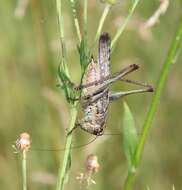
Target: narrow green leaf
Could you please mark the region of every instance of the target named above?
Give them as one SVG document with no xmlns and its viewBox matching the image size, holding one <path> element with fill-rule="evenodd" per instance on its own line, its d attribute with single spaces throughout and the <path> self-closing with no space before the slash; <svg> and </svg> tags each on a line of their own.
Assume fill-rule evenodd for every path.
<svg viewBox="0 0 182 190">
<path fill-rule="evenodd" d="M 111 42 L 111 53 L 112 53 L 115 47 L 117 42 L 118 42 L 118 40 L 121 36 L 125 29 L 128 23 L 133 15 L 134 12 L 137 6 L 140 1 L 141 0 L 132 0 L 132 4 L 130 8 L 129 9 L 128 15 L 127 16 L 123 22 L 122 23 L 122 24 L 118 29 Z"/>
<path fill-rule="evenodd" d="M 70 2 L 72 9 L 73 18 L 76 31 L 76 32 L 79 42 L 81 42 L 81 33 L 80 29 L 79 22 L 77 14 L 76 5 L 77 1 L 73 0 L 70 0 Z"/>
<path fill-rule="evenodd" d="M 58 70 L 58 76 L 60 80 L 60 85 L 62 90 L 63 89 L 67 100 L 68 102 L 72 102 L 71 99 L 75 99 L 74 98 L 76 95 L 76 93 L 74 89 L 74 85 L 71 81 L 69 77 L 65 71 L 62 67 L 59 67 Z"/>
<path fill-rule="evenodd" d="M 123 132 L 124 138 L 123 136 L 124 144 L 124 149 L 126 157 L 128 161 L 129 166 L 129 170 L 133 170 L 134 168 L 133 162 L 134 160 L 134 155 L 138 141 L 137 132 L 135 126 L 135 124 L 133 116 L 126 102 L 124 102 L 124 110 L 123 127 Z"/>
<path fill-rule="evenodd" d="M 80 58 L 80 63 L 82 74 L 84 73 L 88 65 L 88 61 L 87 48 L 87 42 L 85 38 L 83 38 L 81 42 L 79 50 Z"/>
<path fill-rule="evenodd" d="M 102 29 L 105 22 L 107 16 L 110 11 L 112 6 L 111 5 L 111 4 L 106 3 L 104 10 L 101 17 L 100 18 L 98 27 L 96 33 L 93 43 L 91 47 L 91 49 L 95 48 L 95 44 L 96 45 L 99 38 L 101 34 Z"/>
</svg>

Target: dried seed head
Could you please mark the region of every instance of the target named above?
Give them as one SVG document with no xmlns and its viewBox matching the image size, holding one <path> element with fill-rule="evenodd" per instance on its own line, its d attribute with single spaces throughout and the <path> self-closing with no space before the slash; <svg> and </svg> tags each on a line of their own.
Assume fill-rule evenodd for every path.
<svg viewBox="0 0 182 190">
<path fill-rule="evenodd" d="M 76 178 L 76 179 L 80 181 L 80 183 L 84 184 L 85 183 L 88 188 L 91 184 L 96 184 L 96 181 L 92 179 L 93 174 L 98 171 L 99 168 L 98 159 L 96 155 L 91 154 L 87 156 L 86 163 L 86 172 L 82 173 L 79 174 Z"/>
<path fill-rule="evenodd" d="M 30 137 L 30 135 L 28 133 L 24 132 L 25 133 L 21 133 L 19 138 L 17 139 L 16 144 L 17 148 L 21 150 L 22 151 L 27 151 L 30 147 L 31 142 Z"/>
<path fill-rule="evenodd" d="M 86 162 L 86 168 L 88 172 L 97 172 L 99 170 L 99 166 L 98 159 L 96 155 L 91 154 L 89 155 L 88 156 Z"/>
</svg>

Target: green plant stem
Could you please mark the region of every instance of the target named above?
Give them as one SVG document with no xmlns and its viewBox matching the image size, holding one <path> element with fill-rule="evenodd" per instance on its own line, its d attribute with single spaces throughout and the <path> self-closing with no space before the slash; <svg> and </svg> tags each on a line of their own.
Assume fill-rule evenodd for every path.
<svg viewBox="0 0 182 190">
<path fill-rule="evenodd" d="M 160 74 L 159 77 L 154 95 L 145 121 L 143 127 L 141 135 L 136 150 L 134 157 L 134 162 L 135 168 L 137 168 L 141 160 L 142 155 L 145 143 L 149 133 L 157 108 L 160 102 L 161 96 L 163 90 L 168 76 L 170 71 L 171 65 L 175 63 L 179 54 L 180 48 L 182 44 L 182 15 L 181 15 L 179 24 L 178 29 L 174 38 L 171 45 L 162 69 Z M 131 173 L 128 173 L 127 179 L 126 179 L 124 187 L 124 190 L 131 190 L 136 176 L 135 172 Z"/>
<path fill-rule="evenodd" d="M 87 36 L 87 7 L 88 1 L 86 0 L 84 0 L 84 12 L 83 17 L 84 27 L 83 25 L 84 29 L 84 35 Z"/>
<path fill-rule="evenodd" d="M 66 137 L 65 151 L 63 161 L 63 163 L 61 163 L 58 174 L 58 179 L 57 183 L 56 190 L 63 190 L 64 188 L 65 176 L 66 176 L 69 159 L 69 156 L 71 151 L 72 137 L 72 133 L 70 134 Z M 77 108 L 76 104 L 77 106 L 76 102 L 75 104 L 71 106 L 70 113 L 70 121 L 68 130 L 71 130 L 75 125 L 77 114 Z"/>
<path fill-rule="evenodd" d="M 71 5 L 72 9 L 73 16 L 75 28 L 76 28 L 76 31 L 79 42 L 81 42 L 81 34 L 80 30 L 79 23 L 76 11 L 75 0 L 70 0 Z"/>
<path fill-rule="evenodd" d="M 84 61 L 84 66 L 88 60 L 87 61 L 88 55 L 88 30 L 87 32 L 88 28 L 88 20 L 87 16 L 88 12 L 87 13 L 88 0 L 84 0 L 84 4 L 83 17 L 83 32 L 82 43 L 84 44 L 80 44 L 80 49 L 82 45 L 84 45 L 84 49 L 83 47 L 82 51 L 80 51 L 80 64 L 81 62 L 83 63 Z M 82 71 L 80 83 L 81 84 L 83 80 L 84 74 L 86 70 L 86 69 L 85 65 L 84 68 Z M 83 58 L 84 60 L 81 59 Z M 81 94 L 81 91 L 80 92 Z"/>
<path fill-rule="evenodd" d="M 111 6 L 110 4 L 106 4 L 106 5 L 104 9 L 103 13 L 100 19 L 98 27 L 94 40 L 92 47 L 95 47 L 96 43 L 100 36 L 104 23 L 108 14 L 110 10 Z"/>
<path fill-rule="evenodd" d="M 126 18 L 121 26 L 117 31 L 111 42 L 111 50 L 113 53 L 113 50 L 119 38 L 123 32 L 127 25 L 135 10 L 140 0 L 134 0 L 133 4 L 132 5 L 129 10 L 129 12 Z"/>
<path fill-rule="evenodd" d="M 23 150 L 22 155 L 22 170 L 23 184 L 23 190 L 27 190 L 27 173 L 26 158 L 26 150 Z"/>
<path fill-rule="evenodd" d="M 60 38 L 62 53 L 62 58 L 61 65 L 60 65 L 64 70 L 66 73 L 68 77 L 69 75 L 68 69 L 66 63 L 66 47 L 64 37 L 64 22 L 63 22 L 64 20 L 62 14 L 62 5 L 61 0 L 56 0 L 56 5 L 58 18 L 59 30 L 60 34 Z"/>
<path fill-rule="evenodd" d="M 65 178 L 68 172 L 68 168 L 70 159 L 71 146 L 72 140 L 72 134 L 71 134 L 66 137 L 65 147 L 65 151 L 64 154 L 63 163 L 60 162 L 60 165 L 58 173 L 58 177 L 57 181 L 56 190 L 63 190 L 65 182 Z M 56 5 L 58 17 L 59 27 L 60 34 L 60 38 L 62 49 L 62 58 L 60 66 L 60 70 L 61 68 L 66 74 L 69 78 L 69 72 L 67 66 L 66 53 L 66 49 L 64 37 L 64 27 L 62 11 L 62 4 L 61 0 L 56 0 Z M 69 125 L 68 130 L 71 130 L 75 125 L 76 118 L 77 114 L 77 110 L 76 103 L 72 104 L 70 104 L 71 108 L 70 109 L 70 121 Z M 69 91 L 69 87 L 68 90 Z M 69 93 L 71 92 L 67 92 Z"/>
</svg>

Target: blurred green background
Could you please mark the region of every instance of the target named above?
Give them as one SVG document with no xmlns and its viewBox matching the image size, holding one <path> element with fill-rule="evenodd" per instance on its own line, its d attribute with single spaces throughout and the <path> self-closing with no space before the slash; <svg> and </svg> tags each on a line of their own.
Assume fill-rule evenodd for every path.
<svg viewBox="0 0 182 190">
<path fill-rule="evenodd" d="M 45 0 L 29 0 L 24 15 L 18 8 L 18 1 L 7 0 L 2 2 L 0 9 L 0 97 L 0 189 L 7 190 L 17 190 L 22 188 L 20 155 L 14 154 L 11 146 L 18 137 L 20 133 L 25 131 L 31 134 L 32 142 L 32 148 L 44 148 L 53 149 L 64 147 L 66 129 L 69 119 L 69 108 L 65 100 L 63 92 L 57 87 L 58 81 L 57 70 L 60 58 L 59 32 L 58 28 L 55 1 Z M 151 189 L 163 190 L 172 189 L 173 184 L 177 190 L 182 188 L 182 143 L 181 139 L 182 105 L 181 92 L 182 68 L 181 64 L 182 56 L 177 61 L 173 66 L 164 91 L 145 149 L 135 185 L 135 189 Z M 138 72 L 131 74 L 130 78 L 147 82 L 155 86 L 161 68 L 166 56 L 172 38 L 176 29 L 181 9 L 179 0 L 170 1 L 169 8 L 158 24 L 145 34 L 139 30 L 142 23 L 150 17 L 159 6 L 159 0 L 147 1 L 142 0 L 139 4 L 126 30 L 120 39 L 111 57 L 111 68 L 114 73 L 126 65 L 132 63 L 140 64 L 141 68 Z M 90 189 L 121 189 L 127 172 L 127 164 L 123 149 L 122 136 L 108 136 L 100 137 L 91 144 L 83 148 L 72 150 L 72 164 L 69 181 L 64 189 L 84 189 L 75 178 L 79 173 L 85 171 L 85 160 L 88 154 L 92 153 L 98 156 L 100 167 L 99 172 L 93 177 L 97 183 Z M 63 156 L 64 152 L 48 151 L 32 151 L 28 152 L 28 188 L 34 190 L 39 189 L 55 189 L 56 178 L 59 166 L 59 161 Z M 63 10 L 64 14 L 66 42 L 69 66 L 72 79 L 78 84 L 80 75 L 79 56 L 77 49 L 77 39 L 73 23 L 70 2 L 65 0 Z M 140 133 L 152 96 L 148 94 L 136 95 L 125 98 L 128 103 L 136 121 L 138 133 Z M 102 31 L 109 32 L 113 36 L 127 14 L 130 1 L 124 0 L 113 6 Z M 92 42 L 103 10 L 105 5 L 98 0 L 89 0 L 88 5 L 88 28 L 89 42 Z M 123 103 L 121 99 L 110 106 L 106 133 L 122 133 Z M 77 129 L 74 133 L 73 145 L 85 144 L 94 137 Z M 136 88 L 135 86 L 118 83 L 112 87 L 116 91 Z M 83 6 L 81 1 L 77 1 L 78 16 L 82 27 Z M 97 56 L 96 50 L 93 56 Z"/>
</svg>

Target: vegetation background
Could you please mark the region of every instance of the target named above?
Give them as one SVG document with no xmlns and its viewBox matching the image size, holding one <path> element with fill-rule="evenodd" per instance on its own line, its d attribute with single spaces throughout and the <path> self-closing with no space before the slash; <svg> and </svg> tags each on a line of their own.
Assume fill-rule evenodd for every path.
<svg viewBox="0 0 182 190">
<path fill-rule="evenodd" d="M 29 0 L 24 17 L 15 12 L 18 1 L 5 0 L 0 7 L 0 93 L 0 167 L 0 189 L 6 190 L 19 190 L 22 185 L 20 156 L 14 153 L 11 146 L 18 137 L 20 133 L 26 131 L 32 136 L 32 148 L 41 148 L 56 149 L 64 146 L 67 125 L 69 120 L 68 107 L 62 91 L 57 87 L 58 81 L 57 70 L 60 59 L 60 46 L 55 1 L 43 0 Z M 182 74 L 181 67 L 182 56 L 173 66 L 155 118 L 151 132 L 146 145 L 141 165 L 135 185 L 136 189 L 151 189 L 163 190 L 172 189 L 173 184 L 177 190 L 182 188 L 182 164 L 181 160 L 182 148 L 181 134 L 182 112 L 181 86 Z M 141 1 L 126 30 L 120 39 L 111 57 L 111 65 L 113 73 L 126 65 L 132 63 L 140 64 L 141 68 L 138 72 L 131 74 L 130 78 L 147 82 L 155 86 L 162 65 L 165 59 L 172 38 L 175 32 L 181 10 L 181 5 L 179 0 L 170 1 L 169 7 L 166 13 L 160 18 L 160 22 L 147 33 L 140 33 L 140 25 L 152 15 L 159 6 L 159 0 Z M 99 172 L 93 177 L 97 183 L 90 189 L 120 189 L 126 176 L 127 164 L 123 149 L 122 135 L 114 136 L 107 135 L 99 138 L 93 143 L 85 147 L 72 150 L 72 164 L 69 181 L 64 189 L 82 189 L 76 177 L 81 172 L 85 171 L 85 160 L 88 154 L 92 153 L 98 156 L 100 167 Z M 47 151 L 32 151 L 28 151 L 28 181 L 29 189 L 54 189 L 58 170 L 60 157 L 65 152 Z M 72 18 L 72 11 L 69 1 L 64 1 L 64 11 L 66 44 L 68 51 L 68 61 L 72 79 L 78 84 L 80 76 L 79 57 L 77 49 L 77 40 Z M 148 94 L 136 95 L 125 98 L 129 105 L 134 116 L 139 134 L 145 118 L 152 95 Z M 126 15 L 130 1 L 120 1 L 114 6 L 109 14 L 103 30 L 109 32 L 112 37 Z M 121 99 L 110 106 L 106 133 L 122 133 L 122 127 L 123 103 Z M 89 0 L 88 4 L 89 42 L 93 41 L 94 37 L 104 6 L 99 0 Z M 85 144 L 94 137 L 76 129 L 74 133 L 73 145 Z M 112 87 L 117 91 L 135 88 L 135 86 L 118 83 Z M 77 6 L 78 16 L 82 25 L 82 1 L 78 1 Z M 97 57 L 97 49 L 92 53 Z"/>
</svg>

